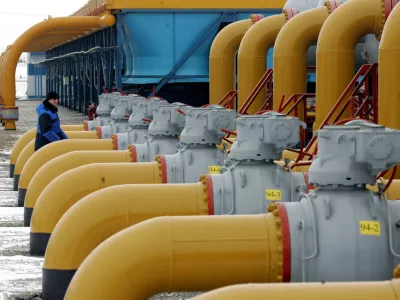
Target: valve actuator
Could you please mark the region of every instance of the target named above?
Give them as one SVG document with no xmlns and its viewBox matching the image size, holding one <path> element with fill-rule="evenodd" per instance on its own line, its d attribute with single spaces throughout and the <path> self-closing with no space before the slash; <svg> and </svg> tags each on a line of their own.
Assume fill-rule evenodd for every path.
<svg viewBox="0 0 400 300">
<path fill-rule="evenodd" d="M 84 121 L 85 130 L 90 131 L 96 130 L 97 125 L 98 126 L 105 126 L 109 124 L 111 117 L 111 112 L 113 109 L 115 104 L 119 98 L 120 94 L 121 93 L 113 93 L 109 94 L 103 94 L 99 96 L 99 104 L 96 110 L 96 114 L 99 116 L 94 120 L 88 121 Z"/>
<path fill-rule="evenodd" d="M 300 193 L 308 187 L 303 173 L 295 173 L 288 171 L 273 162 L 280 159 L 284 150 L 296 146 L 300 140 L 300 129 L 306 125 L 297 118 L 277 113 L 267 113 L 260 115 L 251 115 L 239 117 L 236 122 L 237 130 L 237 138 L 231 148 L 229 156 L 221 170 L 221 174 L 213 174 L 202 176 L 201 180 L 206 184 L 209 197 L 209 210 L 210 214 L 222 215 L 227 214 L 256 214 L 265 213 L 268 206 L 272 201 L 294 201 L 298 199 Z"/>
<path fill-rule="evenodd" d="M 150 125 L 153 118 L 153 111 L 155 106 L 162 104 L 167 104 L 169 103 L 158 98 L 154 98 L 148 99 L 144 98 L 140 98 L 132 103 L 132 112 L 128 120 L 128 128 L 125 132 L 121 133 L 112 133 L 112 137 L 114 145 L 114 150 L 127 150 L 129 145 L 134 144 L 140 144 L 146 141 L 145 137 L 148 135 L 148 129 Z"/>
<path fill-rule="evenodd" d="M 154 161 L 157 155 L 166 154 L 172 154 L 176 153 L 179 147 L 179 136 L 182 130 L 182 123 L 178 117 L 178 110 L 183 109 L 187 106 L 181 103 L 175 103 L 171 104 L 161 104 L 153 107 L 153 120 L 150 124 L 145 143 L 141 144 L 134 144 L 129 146 L 134 161 L 139 162 L 147 162 Z"/>
<path fill-rule="evenodd" d="M 185 111 L 185 127 L 182 132 L 180 139 L 181 146 L 178 152 L 173 155 L 166 155 L 158 157 L 157 160 L 161 165 L 163 183 L 190 183 L 197 182 L 200 174 L 208 172 L 209 167 L 219 169 L 226 157 L 226 153 L 215 146 L 221 143 L 225 134 L 220 130 L 224 128 L 231 130 L 235 130 L 235 120 L 238 114 L 233 110 L 228 110 L 220 106 L 212 105 L 205 108 L 187 108 Z"/>
</svg>

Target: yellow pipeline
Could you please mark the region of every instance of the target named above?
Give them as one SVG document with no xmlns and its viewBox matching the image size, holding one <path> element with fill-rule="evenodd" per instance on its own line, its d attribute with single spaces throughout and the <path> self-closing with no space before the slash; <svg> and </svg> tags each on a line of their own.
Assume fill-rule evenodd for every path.
<svg viewBox="0 0 400 300">
<path fill-rule="evenodd" d="M 51 236 L 45 255 L 43 271 L 51 273 L 51 279 L 55 280 L 54 286 L 60 286 L 60 280 L 63 273 L 69 273 L 73 270 L 77 270 L 84 260 L 95 248 L 109 237 L 126 228 L 152 218 L 160 216 L 175 216 L 206 215 L 208 211 L 208 206 L 204 199 L 203 185 L 199 183 L 194 184 L 148 185 L 128 185 L 108 188 L 88 195 L 67 211 L 56 226 Z M 61 300 L 65 295 L 58 295 Z M 82 240 L 86 240 L 83 248 Z M 44 273 L 44 281 L 48 279 Z M 69 282 L 63 282 L 66 286 Z M 66 293 L 63 289 L 60 293 Z"/>
<path fill-rule="evenodd" d="M 329 7 L 321 7 L 309 10 L 295 16 L 284 25 L 278 35 L 274 47 L 274 87 L 273 91 L 274 103 L 274 110 L 277 112 L 283 95 L 286 102 L 294 93 L 307 93 L 307 52 L 310 45 L 317 40 L 321 29 L 323 25 L 330 13 Z M 299 105 L 299 111 L 302 112 L 302 105 Z M 291 106 L 290 104 L 284 112 L 287 112 Z"/>
<path fill-rule="evenodd" d="M 248 97 L 266 71 L 266 52 L 272 47 L 279 32 L 287 20 L 285 14 L 279 14 L 281 15 L 270 16 L 259 21 L 248 30 L 244 36 L 239 48 L 238 57 L 238 89 L 239 97 L 238 106 L 242 107 Z M 249 114 L 256 113 L 264 103 L 266 99 L 266 92 L 263 88 L 248 111 Z"/>
<path fill-rule="evenodd" d="M 68 171 L 78 167 L 94 163 L 113 163 L 132 162 L 132 154 L 130 150 L 125 151 L 75 151 L 60 156 L 49 161 L 42 166 L 33 177 L 28 187 L 25 199 L 25 206 L 23 207 L 33 209 L 37 200 L 43 191 L 50 182 L 62 174 Z"/>
<path fill-rule="evenodd" d="M 20 154 L 27 144 L 31 141 L 35 139 L 36 135 L 36 128 L 32 128 L 26 132 L 18 139 L 13 148 L 11 154 L 10 161 L 10 165 L 14 167 Z M 61 128 L 64 131 L 83 131 L 84 129 L 83 125 L 62 125 Z M 10 173 L 10 175 L 14 175 L 12 174 Z"/>
<path fill-rule="evenodd" d="M 220 31 L 214 40 L 211 47 L 209 60 L 210 88 L 210 104 L 216 104 L 231 90 L 235 90 L 235 73 L 234 69 L 235 63 L 235 55 L 242 39 L 244 35 L 252 25 L 252 20 L 248 19 L 248 20 L 237 21 L 227 26 Z"/>
<path fill-rule="evenodd" d="M 90 31 L 93 29 L 100 29 L 111 26 L 115 24 L 115 17 L 109 14 L 102 17 L 69 17 L 49 19 L 41 22 L 33 26 L 22 34 L 13 44 L 9 51 L 4 64 L 2 95 L 4 102 L 5 108 L 15 108 L 15 73 L 18 60 L 21 54 L 32 41 L 38 38 L 42 35 L 51 32 L 59 31 L 61 36 L 63 30 L 81 30 L 82 34 L 86 31 Z M 6 121 L 6 129 L 15 129 L 15 121 Z"/>
<path fill-rule="evenodd" d="M 315 128 L 318 128 L 331 110 L 354 76 L 355 62 L 355 58 L 354 51 L 357 43 L 364 35 L 372 33 L 380 35 L 384 25 L 384 20 L 385 13 L 384 0 L 352 0 L 343 4 L 329 16 L 322 28 L 319 36 L 317 48 L 317 69 L 316 98 L 317 104 Z"/>
<path fill-rule="evenodd" d="M 379 47 L 379 113 L 379 123 L 390 128 L 400 129 L 400 87 L 398 81 L 397 81 L 400 63 L 399 55 L 400 55 L 399 39 L 400 35 L 400 7 L 398 4 L 390 14 L 385 25 Z"/>
<path fill-rule="evenodd" d="M 45 146 L 34 153 L 24 166 L 20 176 L 19 183 L 19 189 L 27 189 L 30 182 L 32 178 L 35 174 L 46 162 L 63 154 L 74 151 L 85 150 L 113 150 L 113 145 L 111 139 L 100 140 L 82 139 L 72 139 L 68 140 L 64 140 L 55 142 Z"/>
<path fill-rule="evenodd" d="M 19 156 L 16 162 L 15 167 L 14 174 L 16 175 L 20 175 L 24 167 L 30 158 L 31 157 L 32 157 L 35 152 L 34 150 L 35 140 L 33 139 L 24 147 Z M 93 139 L 97 139 L 97 136 L 95 131 L 88 132 L 82 131 L 77 131 L 67 132 L 68 131 L 65 132 L 69 139 L 87 139 L 91 140 Z M 57 141 L 58 144 L 61 141 Z"/>
<path fill-rule="evenodd" d="M 165 217 L 149 220 L 128 228 L 109 238 L 87 257 L 76 273 L 67 291 L 66 300 L 100 299 L 141 300 L 161 292 L 180 291 L 202 291 L 233 284 L 248 282 L 282 282 L 283 265 L 282 242 L 279 213 L 275 214 L 248 216 L 219 216 Z"/>
<path fill-rule="evenodd" d="M 253 284 L 239 285 L 223 288 L 192 298 L 194 300 L 223 300 L 262 299 L 287 300 L 291 299 L 302 300 L 318 300 L 322 299 L 327 300 L 396 300 L 400 299 L 400 279 L 380 282 L 334 283 L 301 283 L 279 284 Z"/>
<path fill-rule="evenodd" d="M 51 233 L 58 222 L 68 209 L 84 197 L 96 191 L 112 186 L 130 184 L 161 183 L 161 169 L 156 161 L 151 163 L 135 163 L 131 164 L 123 163 L 98 163 L 82 166 L 69 171 L 61 175 L 49 183 L 39 197 L 34 208 L 31 221 L 31 233 Z M 115 194 L 112 199 L 119 198 L 119 194 Z M 146 196 L 139 198 L 147 202 Z M 131 194 L 130 197 L 139 197 L 139 195 Z"/>
</svg>

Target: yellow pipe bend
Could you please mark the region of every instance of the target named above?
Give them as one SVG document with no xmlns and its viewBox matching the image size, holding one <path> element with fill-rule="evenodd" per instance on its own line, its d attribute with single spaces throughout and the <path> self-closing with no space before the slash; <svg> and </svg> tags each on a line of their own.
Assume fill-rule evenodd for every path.
<svg viewBox="0 0 400 300">
<path fill-rule="evenodd" d="M 341 5 L 341 7 L 332 12 L 322 27 L 319 37 L 317 47 L 317 75 L 318 79 L 316 83 L 316 120 L 314 124 L 315 128 L 319 128 L 323 121 L 347 87 L 354 76 L 355 62 L 354 50 L 358 41 L 367 34 L 374 33 L 377 35 L 381 34 L 384 24 L 385 9 L 384 0 L 351 0 Z M 345 113 L 342 117 L 346 117 Z"/>
<path fill-rule="evenodd" d="M 238 55 L 238 89 L 239 97 L 238 106 L 242 107 L 248 97 L 266 71 L 266 52 L 272 47 L 279 32 L 287 20 L 285 14 L 279 14 L 281 15 L 270 16 L 259 21 L 248 30 L 244 36 L 240 45 Z M 261 107 L 265 101 L 266 97 L 265 89 L 263 88 L 248 111 L 249 114 L 256 113 Z"/>
<path fill-rule="evenodd" d="M 55 142 L 48 145 L 40 149 L 32 155 L 26 163 L 21 172 L 18 185 L 19 189 L 27 189 L 30 182 L 32 178 L 35 174 L 44 164 L 52 159 L 69 152 L 83 150 L 113 150 L 113 144 L 111 139 L 98 140 L 86 139 L 70 139 Z"/>
<path fill-rule="evenodd" d="M 244 35 L 252 25 L 252 20 L 248 19 L 248 20 L 237 21 L 225 27 L 218 33 L 213 42 L 210 51 L 209 61 L 210 87 L 210 104 L 216 104 L 231 90 L 235 90 L 234 75 L 235 59 L 235 55 L 239 47 L 241 41 Z"/>
<path fill-rule="evenodd" d="M 249 284 L 226 287 L 192 298 L 194 300 L 210 300 L 225 299 L 233 300 L 252 299 L 263 299 L 286 300 L 292 299 L 303 300 L 317 300 L 321 299 L 328 300 L 384 300 L 397 300 L 400 296 L 400 280 L 396 279 L 391 281 L 376 282 L 338 283 L 301 283 L 279 284 Z"/>
<path fill-rule="evenodd" d="M 34 139 L 29 142 L 28 143 L 26 147 L 22 150 L 16 162 L 14 174 L 19 175 L 20 175 L 25 165 L 29 159 L 35 153 L 34 149 L 35 139 Z M 69 139 L 97 139 L 97 135 L 95 131 L 88 131 L 90 132 L 82 131 L 75 131 L 69 132 L 67 131 L 65 132 Z M 57 141 L 57 143 L 59 142 L 61 141 Z"/>
<path fill-rule="evenodd" d="M 20 177 L 23 170 L 29 159 L 34 155 L 35 151 L 34 152 L 35 139 L 31 141 L 24 147 L 24 148 L 19 155 L 14 168 L 14 190 L 16 191 L 18 188 L 20 180 Z M 65 131 L 66 135 L 71 139 L 97 139 L 97 136 L 95 132 L 91 132 L 77 131 L 69 132 Z"/>
<path fill-rule="evenodd" d="M 106 188 L 88 195 L 68 210 L 55 227 L 46 250 L 43 268 L 43 287 L 51 287 L 55 290 L 50 291 L 43 289 L 44 294 L 50 293 L 62 299 L 72 276 L 66 276 L 77 269 L 85 259 L 95 248 L 109 237 L 126 228 L 152 218 L 163 216 L 175 216 L 204 215 L 208 214 L 208 206 L 204 199 L 203 185 L 199 183 L 193 184 L 147 185 L 129 185 Z M 86 240 L 83 245 L 81 240 Z"/>
<path fill-rule="evenodd" d="M 24 205 L 25 209 L 33 210 L 37 200 L 43 191 L 55 178 L 68 171 L 81 166 L 96 163 L 113 163 L 132 162 L 132 152 L 128 150 L 129 151 L 76 151 L 64 154 L 49 161 L 42 166 L 32 178 L 31 182 L 30 182 L 26 193 Z M 29 226 L 26 223 L 25 226 Z"/>
<path fill-rule="evenodd" d="M 84 261 L 76 273 L 69 286 L 65 300 L 104 299 L 136 300 L 146 299 L 155 294 L 167 291 L 202 291 L 233 284 L 249 282 L 282 282 L 282 243 L 279 223 L 274 214 L 250 216 L 218 216 L 164 217 L 152 219 L 128 228 L 112 236 L 96 248 Z"/>
<path fill-rule="evenodd" d="M 400 87 L 397 80 L 400 63 L 399 55 L 400 55 L 399 39 L 400 35 L 400 6 L 397 5 L 390 14 L 386 22 L 383 32 L 379 47 L 379 99 L 379 123 L 390 128 L 400 129 Z"/>
<path fill-rule="evenodd" d="M 277 112 L 283 95 L 287 101 L 293 94 L 307 92 L 306 78 L 307 74 L 307 52 L 310 45 L 317 40 L 322 27 L 329 15 L 329 11 L 327 7 L 321 7 L 309 10 L 295 16 L 291 19 L 283 26 L 276 39 L 273 58 L 274 62 L 274 87 L 273 91 L 274 103 L 273 108 Z M 283 113 L 287 112 L 291 106 L 290 104 Z M 299 105 L 299 111 L 302 112 L 302 105 Z"/>
<path fill-rule="evenodd" d="M 15 165 L 20 154 L 27 144 L 31 141 L 35 139 L 36 135 L 36 128 L 32 128 L 26 132 L 18 139 L 13 148 L 11 152 L 10 161 L 10 165 L 15 166 Z M 84 129 L 83 125 L 62 125 L 61 128 L 64 131 L 83 131 Z M 10 171 L 11 178 L 13 175 L 13 171 L 12 173 Z"/>
<path fill-rule="evenodd" d="M 157 183 L 161 184 L 161 166 L 156 162 L 150 163 L 136 163 L 132 164 L 124 163 L 98 163 L 82 166 L 66 172 L 55 179 L 47 186 L 39 197 L 33 210 L 31 221 L 31 245 L 36 245 L 35 238 L 42 240 L 41 236 L 46 235 L 49 237 L 61 217 L 76 203 L 89 194 L 107 187 L 128 184 L 136 184 Z M 42 244 L 42 248 L 38 245 L 33 253 L 40 255 L 39 251 L 42 250 L 43 256 L 46 244 Z M 129 196 L 138 197 L 134 193 Z M 146 196 L 140 200 L 147 200 Z"/>
</svg>

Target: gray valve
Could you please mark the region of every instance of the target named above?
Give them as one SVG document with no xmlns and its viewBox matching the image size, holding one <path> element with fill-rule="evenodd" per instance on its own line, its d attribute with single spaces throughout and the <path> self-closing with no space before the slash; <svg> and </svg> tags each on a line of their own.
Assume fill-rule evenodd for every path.
<svg viewBox="0 0 400 300">
<path fill-rule="evenodd" d="M 349 186 L 363 184 L 374 184 L 378 173 L 395 165 L 400 161 L 399 141 L 400 137 L 400 131 L 386 128 L 380 125 L 369 123 L 365 121 L 354 121 L 342 126 L 326 126 L 317 132 L 318 140 L 318 154 L 315 158 L 309 172 L 310 183 L 314 185 L 342 185 Z"/>
<path fill-rule="evenodd" d="M 388 200 L 382 192 L 376 193 L 366 189 L 366 184 L 375 184 L 377 173 L 400 162 L 399 146 L 400 142 L 400 131 L 369 123 L 360 120 L 341 126 L 326 126 L 318 132 L 318 156 L 314 158 L 309 173 L 310 181 L 316 188 L 308 193 L 301 194 L 298 203 L 283 203 L 275 208 L 271 206 L 269 211 L 276 209 L 287 212 L 281 215 L 281 221 L 290 227 L 290 244 L 291 282 L 350 281 L 380 281 L 392 279 L 392 271 L 400 262 L 400 232 L 398 228 L 400 217 L 400 202 Z"/>
<path fill-rule="evenodd" d="M 89 131 L 96 130 L 96 127 L 101 126 L 105 126 L 109 124 L 111 117 L 111 111 L 113 110 L 116 99 L 118 99 L 120 95 L 120 93 L 113 93 L 109 94 L 103 94 L 99 96 L 99 104 L 96 110 L 96 113 L 98 116 L 95 120 L 85 121 L 86 125 L 86 130 Z"/>
<path fill-rule="evenodd" d="M 271 201 L 296 201 L 300 193 L 306 189 L 305 175 L 301 173 L 292 173 L 288 167 L 288 171 L 274 163 L 273 160 L 280 159 L 283 151 L 287 148 L 295 146 L 300 141 L 300 129 L 306 125 L 298 119 L 277 113 L 268 113 L 261 115 L 240 116 L 237 120 L 237 138 L 232 147 L 229 156 L 221 170 L 221 174 L 205 175 L 208 177 L 207 184 L 212 194 L 209 200 L 212 205 L 209 209 L 210 214 L 263 214 Z"/>
<path fill-rule="evenodd" d="M 158 158 L 159 163 L 164 165 L 163 170 L 164 173 L 163 178 L 164 183 L 190 183 L 197 182 L 200 174 L 207 173 L 209 168 L 220 168 L 226 156 L 225 152 L 218 149 L 216 145 L 221 144 L 224 134 L 221 129 L 226 128 L 231 130 L 235 130 L 235 120 L 237 116 L 236 111 L 226 109 L 220 106 L 213 105 L 205 108 L 180 108 L 186 115 L 186 122 L 180 138 L 181 148 L 175 155 L 166 155 Z"/>
<path fill-rule="evenodd" d="M 185 105 L 180 103 L 176 103 L 174 104 L 161 104 L 153 107 L 153 120 L 150 125 L 148 131 L 148 136 L 144 144 L 139 144 L 131 145 L 133 155 L 131 156 L 136 157 L 136 162 L 147 162 L 154 161 L 157 155 L 164 155 L 176 153 L 178 149 L 179 141 L 178 137 L 182 129 L 178 121 L 176 112 L 181 108 L 185 107 Z"/>
<path fill-rule="evenodd" d="M 130 144 L 140 144 L 145 142 L 145 137 L 147 136 L 150 123 L 153 118 L 153 110 L 156 105 L 165 104 L 169 103 L 160 99 L 156 98 L 149 99 L 141 97 L 136 99 L 132 104 L 132 113 L 128 120 L 128 128 L 125 132 L 121 133 L 114 133 L 113 135 L 114 143 L 116 150 L 127 150 Z"/>
</svg>

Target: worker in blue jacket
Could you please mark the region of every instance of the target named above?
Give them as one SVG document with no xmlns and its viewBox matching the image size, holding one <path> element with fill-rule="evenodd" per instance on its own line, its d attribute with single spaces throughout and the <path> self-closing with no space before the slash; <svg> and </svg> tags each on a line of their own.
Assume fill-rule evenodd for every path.
<svg viewBox="0 0 400 300">
<path fill-rule="evenodd" d="M 49 92 L 46 98 L 43 103 L 38 106 L 36 110 L 38 114 L 38 118 L 37 131 L 35 143 L 35 151 L 50 143 L 61 140 L 68 139 L 66 135 L 62 130 L 60 126 L 60 121 L 57 113 L 58 109 L 57 107 L 59 96 L 56 92 Z"/>
</svg>

